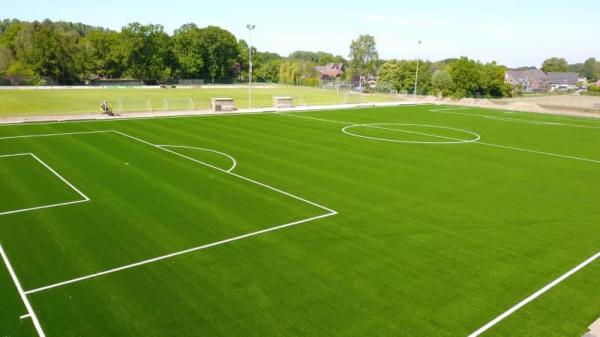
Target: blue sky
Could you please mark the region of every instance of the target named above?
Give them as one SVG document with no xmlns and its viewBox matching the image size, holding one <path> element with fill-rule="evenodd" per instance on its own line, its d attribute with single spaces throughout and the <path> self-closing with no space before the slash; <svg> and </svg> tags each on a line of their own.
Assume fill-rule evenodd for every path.
<svg viewBox="0 0 600 337">
<path fill-rule="evenodd" d="M 592 55 L 600 60 L 600 1 L 509 0 L 489 2 L 460 0 L 446 1 L 404 1 L 372 0 L 320 1 L 308 0 L 291 2 L 268 0 L 260 1 L 220 0 L 105 0 L 85 1 L 65 0 L 43 1 L 27 0 L 11 1 L 0 6 L 0 17 L 30 20 L 49 18 L 53 20 L 77 21 L 118 30 L 128 22 L 161 23 L 169 33 L 184 23 L 193 22 L 200 26 L 217 25 L 229 30 L 239 38 L 247 38 L 246 23 L 255 23 L 257 27 L 253 35 L 253 44 L 261 50 L 273 51 L 285 55 L 294 50 L 324 50 L 347 57 L 350 41 L 361 33 L 374 35 L 381 58 L 415 58 L 417 53 L 416 41 L 423 40 L 421 57 L 433 60 L 464 55 L 483 61 L 495 61 L 510 66 L 532 65 L 539 66 L 544 59 L 551 56 L 565 57 L 570 63 L 581 62 Z"/>
</svg>

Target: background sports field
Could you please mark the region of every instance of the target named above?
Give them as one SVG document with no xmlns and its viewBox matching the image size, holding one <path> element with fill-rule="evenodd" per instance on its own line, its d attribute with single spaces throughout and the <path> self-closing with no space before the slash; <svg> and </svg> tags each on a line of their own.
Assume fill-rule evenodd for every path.
<svg viewBox="0 0 600 337">
<path fill-rule="evenodd" d="M 0 126 L 0 154 L 32 153 L 80 190 L 90 201 L 27 212 L 0 215 L 0 241 L 25 291 L 43 289 L 27 295 L 47 336 L 466 336 L 600 250 L 600 188 L 600 122 L 594 120 L 425 105 L 404 107 L 324 111 Z M 486 332 L 482 336 L 581 336 L 600 313 L 600 261 L 595 261 Z M 80 196 L 28 156 L 0 158 L 1 213 L 15 209 L 79 200 Z M 36 336 L 30 319 L 19 319 L 26 311 L 4 265 L 0 263 L 0 336 Z M 60 282 L 197 246 L 305 219 L 310 221 L 190 253 L 64 285 Z M 157 145 L 176 145 L 190 148 L 162 147 Z"/>
<path fill-rule="evenodd" d="M 150 106 L 153 111 L 164 111 L 166 99 L 169 111 L 176 110 L 207 110 L 211 108 L 211 97 L 227 97 L 234 98 L 236 106 L 244 109 L 248 107 L 248 89 L 241 87 L 227 87 L 213 88 L 209 87 L 195 88 L 173 88 L 163 89 L 158 88 L 70 89 L 40 89 L 0 90 L 0 117 L 15 116 L 26 116 L 56 114 L 77 114 L 100 113 L 100 105 L 103 100 L 110 102 L 116 111 L 121 106 L 124 111 L 148 111 Z M 253 91 L 253 108 L 273 106 L 273 96 L 293 96 L 295 105 L 351 104 L 366 102 L 377 102 L 404 99 L 398 95 L 375 94 L 363 95 L 352 92 L 319 89 L 310 87 L 292 86 L 257 86 Z"/>
</svg>

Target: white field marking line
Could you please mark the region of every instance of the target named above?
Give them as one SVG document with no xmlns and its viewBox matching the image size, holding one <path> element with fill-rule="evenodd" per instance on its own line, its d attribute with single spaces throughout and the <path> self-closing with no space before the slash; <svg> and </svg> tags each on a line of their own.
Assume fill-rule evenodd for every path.
<svg viewBox="0 0 600 337">
<path fill-rule="evenodd" d="M 487 146 L 507 149 L 537 154 L 581 161 L 596 163 L 600 163 L 600 160 L 591 159 L 587 158 L 553 153 L 528 149 L 502 145 L 490 143 L 486 143 L 479 141 L 473 141 L 474 144 L 479 144 Z M 334 123 L 356 125 L 361 125 L 359 124 L 349 123 L 345 122 L 332 120 L 328 120 L 317 118 L 302 116 L 298 116 L 290 114 L 280 114 L 287 116 L 314 120 Z M 455 108 L 448 108 L 449 109 L 437 109 L 437 111 L 453 114 L 465 115 L 470 116 L 479 116 L 474 114 L 462 113 L 447 111 Z M 351 134 L 353 136 L 379 140 L 383 140 L 381 139 L 372 137 L 362 136 Z M 460 110 L 470 110 L 470 108 L 456 108 Z M 428 111 L 436 111 L 435 109 Z M 345 128 L 341 130 L 345 133 L 348 133 L 343 131 Z M 398 142 L 403 142 L 401 141 L 395 141 Z"/>
<path fill-rule="evenodd" d="M 504 319 L 541 295 L 584 267 L 598 258 L 600 258 L 600 252 L 595 255 L 581 264 L 560 277 L 517 304 L 504 313 L 497 317 L 493 320 L 471 334 L 467 337 L 477 337 Z M 562 155 L 558 154 L 521 148 L 507 146 L 495 144 L 478 142 L 474 142 L 474 144 L 478 144 L 495 147 L 544 155 L 553 156 L 563 158 L 591 162 L 596 163 L 600 163 L 600 161 L 586 158 Z M 470 108 L 458 108 L 466 110 Z M 327 120 L 327 122 L 333 122 L 335 121 Z M 471 116 L 473 114 L 467 114 Z"/>
<path fill-rule="evenodd" d="M 508 117 L 499 117 L 488 115 L 477 115 L 483 118 L 493 119 L 496 120 L 512 122 L 528 124 L 550 125 L 565 125 L 567 124 L 562 123 L 546 121 L 532 119 L 532 120 L 518 118 Z"/>
<path fill-rule="evenodd" d="M 16 136 L 0 138 L 0 140 L 7 139 L 39 137 L 61 136 L 66 135 L 72 135 L 96 133 L 107 133 L 112 132 L 137 141 L 162 150 L 176 155 L 222 172 L 235 176 L 239 178 L 264 187 L 312 205 L 330 212 L 335 212 L 335 211 L 324 206 L 313 202 L 271 186 L 237 174 L 195 159 L 165 148 L 160 147 L 160 145 L 153 144 L 144 140 L 116 130 L 100 130 L 102 131 L 79 132 L 44 134 L 36 134 Z"/>
<path fill-rule="evenodd" d="M 25 292 L 27 295 L 40 292 L 74 283 L 112 273 L 144 265 L 197 251 L 206 249 L 217 246 L 251 237 L 274 231 L 331 216 L 337 214 L 337 212 L 328 212 L 328 213 L 313 217 L 292 222 L 241 235 L 215 242 L 165 255 L 127 265 L 92 274 L 65 281 L 31 290 Z"/>
<path fill-rule="evenodd" d="M 499 117 L 491 115 L 480 114 L 466 113 L 456 112 L 451 110 L 469 110 L 472 108 L 457 108 L 455 109 L 450 108 L 446 109 L 431 109 L 427 111 L 434 112 L 439 112 L 449 114 L 461 115 L 468 116 L 485 118 L 498 120 L 503 121 L 520 123 L 541 125 L 560 126 L 593 129 L 600 129 L 600 126 L 594 126 L 575 124 L 571 124 L 567 123 L 559 122 L 546 121 L 538 119 L 527 119 L 508 117 Z M 535 116 L 538 117 L 554 117 L 552 116 Z"/>
<path fill-rule="evenodd" d="M 158 147 L 177 148 L 194 149 L 215 153 L 226 157 L 232 162 L 232 166 L 228 169 L 227 168 L 227 172 L 230 172 L 234 170 L 237 165 L 237 160 L 236 162 L 235 158 L 228 154 L 213 149 L 198 147 L 191 146 L 175 145 L 157 145 Z"/>
<path fill-rule="evenodd" d="M 36 160 L 64 183 L 81 196 L 84 200 L 78 200 L 60 203 L 46 205 L 34 207 L 12 210 L 8 211 L 0 212 L 0 216 L 31 211 L 50 208 L 59 207 L 80 203 L 87 202 L 91 200 L 83 193 L 72 184 L 59 174 L 52 168 L 44 162 L 33 153 L 20 153 L 18 154 L 8 155 L 4 155 L 0 156 L 0 158 L 29 155 Z"/>
<path fill-rule="evenodd" d="M 489 143 L 481 142 L 477 142 L 475 143 L 487 146 L 500 148 L 531 153 L 568 159 L 589 162 L 593 163 L 600 164 L 600 160 L 586 158 L 559 154 L 548 152 L 534 150 L 522 148 Z"/>
<path fill-rule="evenodd" d="M 506 311 L 491 321 L 469 335 L 467 337 L 476 337 L 480 335 L 527 304 L 534 300 L 566 279 L 574 274 L 600 257 L 600 252 L 591 257 L 586 260 L 582 263 L 577 266 L 548 284 L 534 293 Z"/>
<path fill-rule="evenodd" d="M 342 132 L 348 135 L 367 139 L 376 140 L 399 143 L 416 144 L 456 144 L 476 142 L 480 139 L 480 135 L 471 131 L 441 126 L 437 126 L 421 124 L 390 123 L 374 123 L 372 124 L 358 124 L 347 126 L 342 129 Z M 352 133 L 347 130 L 358 127 L 362 127 L 392 131 L 395 131 L 432 137 L 441 139 L 452 140 L 451 142 L 416 141 L 410 141 L 396 140 L 377 137 L 367 136 Z M 416 126 L 422 126 L 426 127 L 446 129 L 468 133 L 469 134 L 475 136 L 475 138 L 468 140 L 437 135 L 422 132 L 412 131 L 402 129 L 386 128 L 378 125 L 385 125 Z"/>
<path fill-rule="evenodd" d="M 45 337 L 45 334 L 37 317 L 22 287 L 14 270 L 11 265 L 9 260 L 1 244 L 0 247 L 0 254 L 8 270 L 10 275 L 25 306 L 28 313 L 26 315 L 22 315 L 21 318 L 22 319 L 26 317 L 31 317 L 33 323 L 37 333 L 39 337 Z"/>
<path fill-rule="evenodd" d="M 82 197 L 83 197 L 85 201 L 89 201 L 91 199 L 88 197 L 76 187 L 68 181 L 57 172 L 51 167 L 34 154 L 32 152 L 31 155 L 34 158 L 45 167 L 50 171 L 57 177 L 75 191 Z"/>
<path fill-rule="evenodd" d="M 430 127 L 437 127 L 465 132 L 475 136 L 477 138 L 473 140 L 464 140 L 456 138 L 445 137 L 437 135 L 433 135 L 420 132 L 395 129 L 388 129 L 374 126 L 377 125 L 392 124 L 392 123 L 381 123 L 359 124 L 348 122 L 304 116 L 299 116 L 287 113 L 280 113 L 276 112 L 277 114 L 285 116 L 334 123 L 348 125 L 341 130 L 348 135 L 359 137 L 377 140 L 405 143 L 441 144 L 450 144 L 472 142 L 478 141 L 480 139 L 480 135 L 466 130 L 456 129 L 442 126 L 428 126 Z M 347 129 L 359 126 L 380 129 L 410 133 L 452 140 L 457 142 L 421 142 L 388 140 L 380 138 L 356 135 L 346 131 Z M 393 124 L 410 125 L 418 125 L 416 124 L 408 124 L 394 123 Z M 420 126 L 427 126 L 429 125 L 419 125 Z"/>
<path fill-rule="evenodd" d="M 354 123 L 346 122 L 333 120 L 304 116 L 300 116 L 289 113 L 274 112 L 274 113 L 282 116 L 293 117 L 297 118 L 314 120 L 326 122 L 341 124 L 349 125 L 356 124 Z"/>
<path fill-rule="evenodd" d="M 153 144 L 149 142 L 136 137 L 119 131 L 113 130 L 116 133 L 121 135 L 135 140 L 148 145 L 162 150 L 200 164 L 214 169 L 258 185 L 277 192 L 320 208 L 329 212 L 337 212 L 329 208 L 314 202 L 308 200 L 298 196 L 284 191 L 274 187 L 240 175 L 233 172 L 227 172 L 227 170 L 212 165 L 174 151 L 167 148 L 162 148 L 158 145 Z"/>
<path fill-rule="evenodd" d="M 17 153 L 15 154 L 10 154 L 0 155 L 0 158 L 4 158 L 20 156 L 27 156 L 31 154 L 29 153 Z"/>
<path fill-rule="evenodd" d="M 469 110 L 473 108 L 465 107 L 449 107 L 451 108 L 446 108 L 432 109 L 428 111 L 439 112 L 453 110 Z"/>
<path fill-rule="evenodd" d="M 75 200 L 77 201 L 72 201 L 68 202 L 52 204 L 28 208 L 13 210 L 4 212 L 0 212 L 0 216 L 8 215 L 10 214 L 21 213 L 25 212 L 38 210 L 43 209 L 59 207 L 76 204 L 81 203 L 87 202 L 90 200 Z"/>
<path fill-rule="evenodd" d="M 22 315 L 19 317 L 20 319 L 21 320 L 31 317 L 31 316 L 29 313 L 27 314 Z"/>
<path fill-rule="evenodd" d="M 103 133 L 110 132 L 113 130 L 102 130 L 98 131 L 87 131 L 75 132 L 61 133 L 39 134 L 34 134 L 24 135 L 14 136 L 0 137 L 0 140 L 18 139 L 23 138 L 44 137 L 60 136 L 71 135 L 92 134 L 99 133 Z"/>
<path fill-rule="evenodd" d="M 566 115 L 564 115 L 539 113 L 537 113 L 542 115 L 538 116 L 539 117 L 546 117 L 552 119 L 556 119 L 565 120 L 573 122 L 588 122 L 594 124 L 598 124 L 599 121 L 597 117 L 574 116 L 570 117 Z M 514 113 L 525 113 L 522 111 L 514 111 L 516 112 L 511 112 Z M 529 113 L 533 114 L 537 114 L 534 112 L 529 112 Z"/>
<path fill-rule="evenodd" d="M 339 212 L 271 186 L 220 168 L 184 155 L 166 148 L 164 148 L 141 139 L 116 130 L 111 130 L 114 132 L 125 137 L 135 140 L 153 147 L 173 154 L 211 168 L 253 183 L 309 204 L 327 211 L 327 213 L 320 215 L 264 229 L 211 243 L 168 254 L 149 259 L 126 265 L 95 273 L 48 285 L 26 291 L 25 294 L 31 294 L 63 286 L 112 273 L 159 261 L 181 255 L 205 249 L 243 239 L 274 231 L 293 226 L 338 214 Z"/>
</svg>

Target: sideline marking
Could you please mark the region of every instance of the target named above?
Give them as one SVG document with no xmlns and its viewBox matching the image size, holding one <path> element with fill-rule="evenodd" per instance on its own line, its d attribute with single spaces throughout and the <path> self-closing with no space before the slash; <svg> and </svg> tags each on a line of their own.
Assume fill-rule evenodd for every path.
<svg viewBox="0 0 600 337">
<path fill-rule="evenodd" d="M 600 251 L 598 253 L 584 261 L 584 262 L 575 267 L 537 291 L 517 304 L 498 316 L 494 319 L 472 333 L 467 336 L 469 337 L 477 337 L 524 306 L 531 302 L 566 279 L 578 271 L 591 263 L 600 257 Z"/>
<path fill-rule="evenodd" d="M 589 162 L 593 163 L 600 164 L 600 160 L 586 158 L 584 157 L 579 157 L 567 155 L 558 154 L 549 152 L 540 151 L 528 149 L 515 147 L 483 142 L 477 142 L 475 143 L 487 146 L 500 148 L 513 150 L 518 151 L 531 153 L 568 159 Z"/>
<path fill-rule="evenodd" d="M 344 127 L 341 131 L 348 135 L 363 138 L 397 143 L 418 144 L 458 144 L 476 142 L 480 140 L 480 135 L 474 132 L 450 127 L 433 125 L 419 124 L 395 123 L 372 123 L 370 124 L 356 124 Z M 360 135 L 352 133 L 348 130 L 352 128 L 356 128 L 359 127 L 363 127 L 408 133 L 443 139 L 452 141 L 439 142 L 429 141 L 412 141 L 396 140 L 384 138 Z M 463 139 L 431 134 L 422 132 L 412 131 L 400 129 L 382 127 L 388 125 L 395 126 L 393 125 L 406 126 L 419 126 L 431 128 L 437 128 L 463 132 L 476 137 L 472 139 Z"/>
<path fill-rule="evenodd" d="M 17 154 L 0 155 L 0 158 L 20 156 L 30 156 L 36 160 L 64 183 L 78 194 L 84 199 L 60 203 L 46 205 L 33 207 L 0 212 L 0 216 L 31 211 L 50 208 L 59 207 L 80 203 L 91 201 L 89 197 L 88 197 L 77 188 L 58 173 L 52 168 L 33 153 L 19 153 Z"/>
<path fill-rule="evenodd" d="M 492 115 L 481 114 L 471 113 L 464 113 L 452 111 L 453 110 L 471 110 L 471 108 L 463 108 L 432 109 L 427 111 L 436 112 L 450 114 L 461 115 L 474 117 L 478 117 L 503 121 L 519 123 L 530 124 L 542 125 L 555 126 L 561 126 L 582 128 L 593 129 L 600 129 L 600 127 L 596 126 L 583 125 L 577 124 L 572 124 L 560 122 L 545 121 L 545 120 L 533 118 L 534 119 L 527 119 L 511 117 L 500 117 Z M 550 117 L 559 118 L 557 116 L 547 115 L 534 116 L 537 117 Z M 573 121 L 577 121 L 569 119 L 567 120 Z M 567 119 L 565 118 L 560 118 L 561 119 Z M 586 122 L 585 120 L 581 122 Z M 591 120 L 592 122 L 595 120 Z"/>
<path fill-rule="evenodd" d="M 271 186 L 232 172 L 233 167 L 228 170 L 223 169 L 182 154 L 169 149 L 164 145 L 157 145 L 136 137 L 117 130 L 104 130 L 93 133 L 112 132 L 139 142 L 197 163 L 261 186 L 268 189 L 309 204 L 326 211 L 326 213 L 308 218 L 295 221 L 267 228 L 199 246 L 137 262 L 103 271 L 83 276 L 33 289 L 24 292 L 24 295 L 32 294 L 89 279 L 159 261 L 173 257 L 205 249 L 243 239 L 309 222 L 338 214 L 338 212 L 325 206 Z M 38 135 L 26 135 L 4 138 L 5 139 L 56 136 L 62 135 L 85 134 L 91 132 L 83 132 L 79 133 L 48 134 Z M 79 192 L 76 188 L 62 178 L 62 180 Z M 48 167 L 54 173 L 58 175 L 55 171 Z M 86 196 L 82 192 L 81 196 Z M 232 160 L 236 160 L 231 157 Z"/>
<path fill-rule="evenodd" d="M 20 135 L 16 136 L 12 136 L 0 137 L 0 140 L 17 139 L 23 138 L 42 137 L 62 136 L 69 135 L 74 135 L 89 134 L 102 133 L 111 132 L 111 130 L 102 130 L 98 131 L 88 131 L 74 132 L 60 133 L 40 134 Z"/>
<path fill-rule="evenodd" d="M 234 157 L 226 153 L 211 149 L 207 148 L 197 147 L 192 146 L 174 145 L 157 145 L 158 147 L 177 148 L 194 149 L 215 153 L 226 157 L 232 162 L 232 166 L 228 169 L 227 168 L 227 172 L 230 172 L 234 170 L 237 165 L 237 162 Z"/>
<path fill-rule="evenodd" d="M 521 123 L 528 124 L 549 125 L 564 125 L 566 124 L 555 122 L 546 121 L 538 120 L 531 120 L 519 118 L 509 117 L 500 117 L 489 115 L 479 115 L 480 117 L 485 118 L 511 122 Z"/>
<path fill-rule="evenodd" d="M 19 294 L 26 308 L 28 313 L 19 317 L 22 319 L 29 317 L 31 318 L 34 325 L 36 331 L 39 337 L 45 337 L 45 334 L 37 317 L 15 273 L 1 244 L 0 247 L 0 254 L 18 291 Z"/>
<path fill-rule="evenodd" d="M 275 112 L 275 114 L 283 116 L 293 117 L 297 118 L 314 120 L 327 122 L 340 124 L 351 125 L 355 124 L 355 123 L 333 120 L 318 118 L 314 117 L 302 116 L 295 115 L 291 113 L 285 113 Z"/>
</svg>

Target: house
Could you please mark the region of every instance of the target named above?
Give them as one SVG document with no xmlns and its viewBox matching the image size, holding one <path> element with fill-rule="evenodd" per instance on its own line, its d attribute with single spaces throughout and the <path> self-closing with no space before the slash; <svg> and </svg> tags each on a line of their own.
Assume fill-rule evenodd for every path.
<svg viewBox="0 0 600 337">
<path fill-rule="evenodd" d="M 528 69 L 524 70 L 508 70 L 505 75 L 505 82 L 514 86 L 520 86 L 524 92 L 536 92 L 547 91 L 551 89 L 551 84 L 547 75 L 542 70 L 536 69 Z"/>
<path fill-rule="evenodd" d="M 574 72 L 551 72 L 545 73 L 541 70 L 537 69 L 528 69 L 524 70 L 508 70 L 505 74 L 505 82 L 514 86 L 520 86 L 524 92 L 562 91 L 572 90 L 576 90 L 580 81 L 586 82 L 584 79 L 580 79 L 578 74 Z"/>
<path fill-rule="evenodd" d="M 574 72 L 548 72 L 547 75 L 552 87 L 551 89 L 552 91 L 556 90 L 560 91 L 573 90 L 577 89 L 577 85 L 580 79 L 578 74 Z"/>
<path fill-rule="evenodd" d="M 333 80 L 342 76 L 343 72 L 344 74 L 345 67 L 343 63 L 329 63 L 323 66 L 318 66 L 315 68 L 320 74 L 320 78 L 323 80 Z"/>
</svg>

